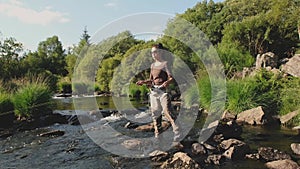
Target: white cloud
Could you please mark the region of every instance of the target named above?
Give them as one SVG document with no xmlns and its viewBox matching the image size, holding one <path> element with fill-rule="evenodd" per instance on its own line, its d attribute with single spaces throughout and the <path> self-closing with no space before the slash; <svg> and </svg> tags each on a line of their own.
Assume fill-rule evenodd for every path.
<svg viewBox="0 0 300 169">
<path fill-rule="evenodd" d="M 17 0 L 10 0 L 10 3 L 16 5 L 23 5 L 23 3 Z"/>
<path fill-rule="evenodd" d="M 14 17 L 25 23 L 34 24 L 44 25 L 45 26 L 55 22 L 63 23 L 71 21 L 70 20 L 67 16 L 67 14 L 56 11 L 51 10 L 51 7 L 47 7 L 44 9 L 40 11 L 35 10 L 28 8 L 25 7 L 20 1 L 16 0 L 11 0 L 10 2 L 6 3 L 0 3 L 0 13 L 9 17 Z"/>
<path fill-rule="evenodd" d="M 118 5 L 116 3 L 110 2 L 105 4 L 104 5 L 104 6 L 109 7 L 116 7 Z"/>
</svg>

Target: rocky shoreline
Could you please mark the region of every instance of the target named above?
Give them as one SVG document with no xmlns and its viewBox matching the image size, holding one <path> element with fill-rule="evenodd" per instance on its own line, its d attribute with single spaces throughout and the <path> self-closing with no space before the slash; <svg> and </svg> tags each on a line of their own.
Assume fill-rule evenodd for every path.
<svg viewBox="0 0 300 169">
<path fill-rule="evenodd" d="M 195 141 L 191 142 L 184 139 L 181 144 L 184 144 L 184 149 L 178 150 L 172 150 L 169 152 L 160 151 L 158 150 L 152 154 L 151 160 L 156 163 L 156 168 L 205 168 L 213 165 L 220 166 L 229 161 L 234 162 L 240 160 L 257 160 L 265 163 L 265 168 L 275 169 L 279 169 L 283 168 L 288 169 L 293 169 L 300 168 L 296 161 L 300 161 L 300 155 L 299 153 L 300 143 L 292 143 L 290 146 L 294 154 L 289 154 L 283 151 L 270 147 L 260 147 L 257 149 L 251 149 L 249 145 L 243 141 L 241 135 L 243 132 L 242 125 L 248 125 L 250 124 L 239 123 L 238 125 L 236 117 L 227 115 L 227 120 L 225 117 L 219 121 L 210 126 L 212 127 L 205 130 L 213 129 L 214 131 L 210 138 L 206 141 L 201 143 Z M 149 130 L 149 126 L 145 126 L 145 130 Z M 143 127 L 139 126 L 140 131 Z M 229 119 L 228 117 L 234 117 Z"/>
<path fill-rule="evenodd" d="M 173 148 L 168 151 L 156 150 L 149 154 L 152 168 L 205 168 L 209 166 L 221 166 L 228 161 L 255 160 L 263 162 L 267 168 L 282 168 L 289 169 L 300 168 L 298 162 L 300 159 L 300 143 L 292 143 L 290 146 L 293 153 L 290 154 L 275 148 L 269 147 L 260 147 L 257 149 L 251 149 L 249 145 L 245 142 L 241 136 L 243 132 L 242 125 L 271 125 L 275 127 L 281 126 L 280 124 L 265 120 L 262 119 L 266 117 L 262 114 L 263 110 L 259 107 L 240 114 L 238 116 L 234 116 L 227 112 L 223 116 L 221 120 L 212 123 L 206 130 L 214 130 L 214 131 L 210 138 L 204 142 L 199 142 L 195 139 L 189 139 L 194 136 L 192 132 L 191 136 L 184 139 L 180 142 L 184 145 L 184 149 L 177 149 Z M 152 132 L 153 128 L 152 123 L 141 125 L 128 122 L 120 112 L 112 110 L 101 110 L 97 111 L 91 111 L 87 113 L 80 114 L 60 113 L 56 112 L 42 116 L 37 119 L 29 121 L 19 121 L 12 127 L 0 130 L 0 139 L 8 139 L 17 132 L 22 132 L 57 124 L 78 125 L 83 121 L 87 124 L 96 120 L 113 117 L 118 119 L 110 123 L 110 125 L 115 125 L 115 127 L 124 128 L 133 132 Z M 65 131 L 59 130 L 51 130 L 40 133 L 38 136 L 47 138 L 60 137 L 66 134 Z M 121 163 L 127 158 L 117 157 L 119 158 L 114 157 L 110 164 L 116 167 L 124 168 L 125 163 Z M 131 144 L 127 146 L 124 140 L 124 147 L 135 149 L 135 144 L 139 144 L 138 139 L 134 139 L 129 142 Z M 164 122 L 165 128 L 169 127 L 168 122 Z M 246 115 L 247 112 L 251 114 L 251 117 Z M 203 111 L 199 113 L 204 113 Z M 3 151 L 2 153 L 7 153 Z"/>
</svg>

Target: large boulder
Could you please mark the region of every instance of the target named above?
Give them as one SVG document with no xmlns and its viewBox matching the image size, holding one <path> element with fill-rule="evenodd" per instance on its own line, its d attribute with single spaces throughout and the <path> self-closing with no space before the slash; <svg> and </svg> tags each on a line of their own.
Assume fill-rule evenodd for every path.
<svg viewBox="0 0 300 169">
<path fill-rule="evenodd" d="M 243 159 L 248 152 L 249 154 L 250 148 L 246 143 L 245 143 L 239 140 L 235 139 L 229 139 L 221 142 L 220 147 L 221 148 L 226 151 L 223 154 L 226 158 L 235 160 L 238 159 Z"/>
<path fill-rule="evenodd" d="M 202 155 L 207 154 L 207 152 L 204 146 L 199 143 L 193 143 L 191 149 L 192 147 L 192 153 L 196 155 Z"/>
<path fill-rule="evenodd" d="M 291 75 L 296 77 L 300 77 L 300 54 L 297 54 L 295 55 L 291 58 L 284 64 L 282 65 L 281 69 L 282 71 L 287 73 Z"/>
<path fill-rule="evenodd" d="M 283 160 L 280 160 L 269 162 L 265 164 L 267 168 L 272 169 L 299 169 L 300 167 L 297 163 L 291 160 L 287 159 Z"/>
<path fill-rule="evenodd" d="M 248 110 L 242 112 L 237 115 L 237 120 L 235 120 L 239 123 L 244 123 L 252 125 L 261 125 L 265 122 L 264 121 L 265 114 L 261 106 Z"/>
<path fill-rule="evenodd" d="M 261 160 L 269 162 L 272 161 L 280 160 L 291 159 L 291 156 L 288 154 L 279 150 L 271 148 L 272 147 L 261 147 L 258 149 L 258 153 Z"/>
<path fill-rule="evenodd" d="M 298 143 L 292 143 L 290 146 L 293 152 L 294 153 L 298 155 L 300 155 L 300 144 Z"/>
<path fill-rule="evenodd" d="M 185 168 L 193 169 L 200 169 L 201 167 L 201 166 L 185 153 L 181 152 L 176 152 L 178 153 L 174 154 L 173 158 L 170 159 L 166 161 L 162 164 L 160 168 L 165 169 L 165 168 L 180 169 L 187 169 Z"/>
<path fill-rule="evenodd" d="M 297 111 L 294 111 L 280 117 L 280 122 L 283 124 L 287 123 L 289 121 L 293 118 L 297 116 L 299 114 L 300 110 L 295 110 Z"/>
</svg>

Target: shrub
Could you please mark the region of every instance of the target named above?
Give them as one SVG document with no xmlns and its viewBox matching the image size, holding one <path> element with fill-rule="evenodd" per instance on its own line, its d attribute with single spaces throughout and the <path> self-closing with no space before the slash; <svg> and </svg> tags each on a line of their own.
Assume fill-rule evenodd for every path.
<svg viewBox="0 0 300 169">
<path fill-rule="evenodd" d="M 34 117 L 38 115 L 43 112 L 47 112 L 50 108 L 50 104 L 52 93 L 48 87 L 46 85 L 42 84 L 38 84 L 32 83 L 19 88 L 15 95 L 13 97 L 13 101 L 15 110 L 15 114 L 20 117 Z"/>
<path fill-rule="evenodd" d="M 57 91 L 57 87 L 58 79 L 57 75 L 51 73 L 50 71 L 46 70 L 42 72 L 37 74 L 27 73 L 25 77 L 19 80 L 22 82 L 19 84 L 18 84 L 19 86 L 28 85 L 33 84 L 31 83 L 44 85 L 46 86 L 53 92 Z"/>
<path fill-rule="evenodd" d="M 206 76 L 204 76 L 198 80 L 198 84 L 200 99 L 199 97 L 200 106 L 206 109 L 209 109 L 210 105 L 211 105 L 212 91 L 210 79 L 208 75 Z"/>
<path fill-rule="evenodd" d="M 279 115 L 284 115 L 290 113 L 290 112 L 298 110 L 298 115 L 285 124 L 288 126 L 296 126 L 300 125 L 300 96 L 299 98 L 300 92 L 300 78 L 290 77 L 289 78 L 283 79 L 282 82 L 282 88 L 280 92 L 280 96 L 281 106 L 280 105 Z"/>
<path fill-rule="evenodd" d="M 142 97 L 146 97 L 148 92 L 149 92 L 149 90 L 146 85 L 139 86 L 135 84 L 130 84 L 129 89 L 129 96 L 138 98 Z"/>
<path fill-rule="evenodd" d="M 182 96 L 183 96 L 184 103 L 183 101 L 185 107 L 189 107 L 193 105 L 194 104 L 198 104 L 200 103 L 199 96 L 199 90 L 198 92 L 199 87 L 197 85 L 193 85 L 195 86 L 190 87 L 185 94 L 184 92 Z"/>
<path fill-rule="evenodd" d="M 93 94 L 95 90 L 95 89 L 94 85 L 88 83 L 82 82 L 73 82 L 73 87 L 72 85 L 73 89 L 72 90 L 74 94 L 82 95 L 85 94 Z"/>
<path fill-rule="evenodd" d="M 100 92 L 101 90 L 100 91 L 100 86 L 97 84 L 95 84 L 94 87 L 94 91 L 96 92 Z"/>
<path fill-rule="evenodd" d="M 220 106 L 224 107 L 224 104 L 226 93 L 225 94 L 226 88 L 224 79 L 216 77 L 209 77 L 208 74 L 201 72 L 198 79 L 197 80 L 197 86 L 193 86 L 189 88 L 184 96 L 184 100 L 186 105 L 189 106 L 196 103 L 200 103 L 200 107 L 213 112 L 218 111 L 217 109 L 221 108 Z M 214 94 L 214 96 L 211 95 Z"/>
<path fill-rule="evenodd" d="M 69 82 L 59 82 L 58 86 L 60 94 L 61 93 L 72 93 L 72 84 Z"/>
<path fill-rule="evenodd" d="M 279 113 L 280 115 L 284 115 L 290 112 L 300 109 L 300 79 L 291 77 L 291 78 L 286 79 L 282 80 L 282 87 L 280 91 L 280 97 L 281 105 Z"/>
<path fill-rule="evenodd" d="M 0 91 L 0 114 L 5 113 L 12 111 L 13 111 L 14 107 L 13 103 L 9 94 L 5 93 Z"/>
<path fill-rule="evenodd" d="M 217 46 L 218 53 L 220 58 L 223 63 L 225 71 L 225 73 L 229 78 L 233 76 L 234 72 L 239 71 L 240 71 L 245 67 L 250 67 L 254 64 L 255 60 L 250 54 L 250 53 L 244 50 L 239 46 L 235 44 L 222 43 Z"/>
</svg>

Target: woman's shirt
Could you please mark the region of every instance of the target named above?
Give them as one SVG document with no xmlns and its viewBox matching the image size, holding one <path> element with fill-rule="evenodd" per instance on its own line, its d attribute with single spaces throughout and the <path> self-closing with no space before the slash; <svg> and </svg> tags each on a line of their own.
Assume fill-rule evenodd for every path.
<svg viewBox="0 0 300 169">
<path fill-rule="evenodd" d="M 172 77 L 172 76 L 169 69 L 167 61 L 159 62 L 162 63 L 158 65 L 154 63 L 152 63 L 151 67 L 150 78 L 152 81 L 154 86 L 155 85 L 160 85 L 164 83 L 166 81 L 171 77 Z"/>
</svg>

